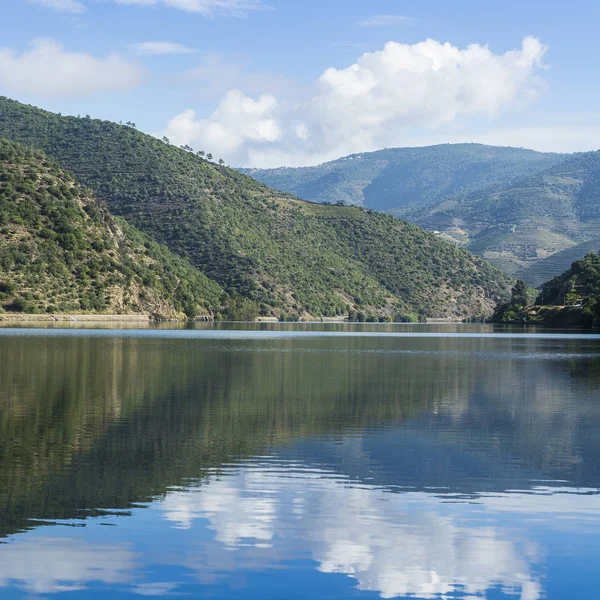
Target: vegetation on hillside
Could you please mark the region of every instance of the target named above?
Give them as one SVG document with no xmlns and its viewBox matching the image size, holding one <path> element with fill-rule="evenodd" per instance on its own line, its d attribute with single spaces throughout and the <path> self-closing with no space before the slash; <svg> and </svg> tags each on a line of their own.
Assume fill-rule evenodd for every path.
<svg viewBox="0 0 600 600">
<path fill-rule="evenodd" d="M 513 287 L 511 291 L 511 296 L 509 302 L 499 303 L 496 307 L 492 319 L 493 322 L 502 323 L 525 322 L 526 318 L 525 314 L 528 308 L 531 304 L 532 299 L 527 286 L 522 280 L 518 280 Z"/>
<path fill-rule="evenodd" d="M 68 174 L 38 151 L 33 151 L 13 142 L 0 139 L 0 308 L 5 311 L 36 313 L 43 312 L 129 313 L 134 312 L 158 313 L 171 316 L 183 312 L 189 317 L 209 313 L 220 307 L 222 290 L 188 263 L 124 222 L 115 220 L 101 203 L 97 202 L 89 191 L 80 185 Z"/>
<path fill-rule="evenodd" d="M 528 284 L 534 287 L 540 287 L 545 282 L 551 279 L 557 274 L 566 271 L 572 263 L 583 258 L 590 252 L 600 253 L 600 237 L 596 237 L 587 241 L 562 251 L 557 252 L 547 258 L 535 262 L 531 266 L 517 274 L 518 277 L 528 282 Z"/>
<path fill-rule="evenodd" d="M 552 256 L 572 248 L 574 252 L 567 255 L 572 260 L 582 258 L 589 249 L 584 243 L 600 236 L 600 152 L 587 152 L 573 155 L 538 174 L 523 178 L 500 190 L 489 190 L 462 198 L 455 202 L 427 207 L 410 215 L 410 219 L 428 229 L 434 229 L 455 240 L 507 272 L 524 279 L 530 285 L 539 285 L 540 279 L 535 265 L 540 264 L 540 271 L 547 277 L 558 275 L 565 267 L 564 262 L 546 260 Z"/>
<path fill-rule="evenodd" d="M 493 318 L 497 322 L 526 322 L 530 323 L 541 322 L 562 325 L 568 320 L 569 324 L 592 325 L 600 325 L 600 254 L 589 253 L 582 259 L 574 262 L 567 271 L 543 284 L 533 306 L 525 284 L 521 280 L 514 286 L 511 301 L 497 305 Z"/>
<path fill-rule="evenodd" d="M 263 315 L 314 316 L 346 315 L 353 310 L 373 318 L 466 316 L 488 312 L 497 298 L 505 295 L 511 280 L 483 261 L 440 240 L 417 227 L 382 214 L 345 206 L 327 206 L 301 201 L 275 191 L 231 169 L 210 162 L 197 155 L 136 131 L 133 127 L 85 118 L 64 117 L 0 98 L 0 134 L 41 149 L 71 171 L 118 215 L 189 261 L 233 296 L 249 299 Z"/>
<path fill-rule="evenodd" d="M 565 270 L 572 261 L 582 258 L 589 250 L 600 250 L 585 245 L 600 235 L 600 151 L 572 155 L 540 153 L 516 148 L 499 148 L 477 144 L 447 144 L 433 147 L 391 149 L 351 156 L 314 167 L 243 171 L 274 187 L 292 192 L 309 199 L 363 205 L 399 216 L 437 233 L 444 239 L 467 248 L 506 272 L 535 286 Z"/>
<path fill-rule="evenodd" d="M 575 261 L 567 271 L 544 284 L 536 302 L 541 305 L 553 305 L 582 306 L 583 312 L 600 321 L 600 254 L 589 253 L 581 260 Z"/>
</svg>

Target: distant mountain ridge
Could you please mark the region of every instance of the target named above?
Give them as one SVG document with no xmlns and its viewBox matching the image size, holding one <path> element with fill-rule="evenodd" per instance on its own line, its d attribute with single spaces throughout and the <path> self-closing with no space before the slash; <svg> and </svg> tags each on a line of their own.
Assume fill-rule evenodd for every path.
<svg viewBox="0 0 600 600">
<path fill-rule="evenodd" d="M 452 243 L 464 246 L 506 272 L 535 285 L 561 272 L 574 260 L 582 258 L 590 248 L 587 244 L 600 235 L 600 153 L 550 154 L 515 148 L 502 148 L 473 144 L 448 145 L 421 148 L 399 148 L 352 156 L 315 167 L 298 169 L 244 170 L 248 174 L 273 186 L 322 201 L 360 204 L 397 215 L 419 225 Z M 560 260 L 561 253 L 568 251 L 568 258 Z"/>
<path fill-rule="evenodd" d="M 489 188 L 500 188 L 518 179 L 559 163 L 566 155 L 542 153 L 520 148 L 498 147 L 472 143 L 468 144 L 445 144 L 421 147 L 394 148 L 352 155 L 312 167 L 265 169 L 239 169 L 243 172 L 272 187 L 293 193 L 301 198 L 321 202 L 342 202 L 402 215 L 407 209 L 433 205 L 451 198 L 458 198 Z"/>
<path fill-rule="evenodd" d="M 64 117 L 0 97 L 0 135 L 44 151 L 105 202 L 109 210 L 189 262 L 232 297 L 238 296 L 256 305 L 256 313 L 266 317 L 293 318 L 354 315 L 358 318 L 388 319 L 400 317 L 458 318 L 489 313 L 499 297 L 506 296 L 511 283 L 509 278 L 478 257 L 436 238 L 414 225 L 380 213 L 349 207 L 328 206 L 302 201 L 271 189 L 236 171 L 210 162 L 129 127 L 87 118 Z M 252 311 L 244 311 L 244 318 L 250 318 Z"/>
</svg>

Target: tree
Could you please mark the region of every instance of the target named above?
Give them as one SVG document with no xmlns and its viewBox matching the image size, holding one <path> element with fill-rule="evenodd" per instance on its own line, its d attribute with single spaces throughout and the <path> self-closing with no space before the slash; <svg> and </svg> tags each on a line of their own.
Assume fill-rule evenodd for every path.
<svg viewBox="0 0 600 600">
<path fill-rule="evenodd" d="M 163 135 L 162 140 L 165 144 L 170 144 L 170 141 L 168 137 L 164 136 Z"/>
<path fill-rule="evenodd" d="M 259 305 L 255 302 L 238 294 L 234 294 L 226 300 L 224 311 L 226 320 L 231 321 L 254 321 L 259 315 L 260 310 Z"/>
<path fill-rule="evenodd" d="M 206 156 L 206 158 L 210 161 L 214 160 L 213 159 L 213 157 L 212 153 L 208 153 Z"/>
<path fill-rule="evenodd" d="M 527 286 L 524 281 L 518 280 L 512 289 L 511 298 L 511 303 L 513 306 L 526 307 L 529 303 L 528 290 Z"/>
<path fill-rule="evenodd" d="M 218 162 L 220 166 L 221 165 L 224 165 L 225 163 L 225 162 L 221 157 Z"/>
<path fill-rule="evenodd" d="M 197 153 L 198 156 L 203 157 L 205 156 L 205 151 L 203 150 L 198 150 Z"/>
</svg>

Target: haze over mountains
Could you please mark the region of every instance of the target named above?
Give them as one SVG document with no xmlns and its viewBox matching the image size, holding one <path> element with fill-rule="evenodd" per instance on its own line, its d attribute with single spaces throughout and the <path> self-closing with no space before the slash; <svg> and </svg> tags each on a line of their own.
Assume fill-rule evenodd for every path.
<svg viewBox="0 0 600 600">
<path fill-rule="evenodd" d="M 86 118 L 64 117 L 0 97 L 0 136 L 42 151 L 64 169 L 69 170 L 109 211 L 185 260 L 195 269 L 196 277 L 211 280 L 212 289 L 225 291 L 225 296 L 213 301 L 199 293 L 197 307 L 189 306 L 186 312 L 202 309 L 234 318 L 228 308 L 240 298 L 253 304 L 257 314 L 279 318 L 360 315 L 371 318 L 464 317 L 489 313 L 498 299 L 507 295 L 511 279 L 479 258 L 422 230 L 418 227 L 379 212 L 305 202 L 273 190 L 240 173 L 136 131 L 134 127 Z M 29 195 L 40 195 L 40 177 L 36 175 L 30 182 Z M 40 236 L 37 220 L 27 221 L 32 236 Z M 15 261 L 3 270 L 14 278 Z M 243 318 L 253 318 L 252 310 L 244 309 Z M 101 295 L 99 282 L 94 280 L 94 289 Z M 45 310 L 41 299 L 35 309 Z M 21 202 L 18 193 L 13 202 Z"/>
<path fill-rule="evenodd" d="M 243 171 L 247 174 L 276 188 L 289 191 L 315 201 L 362 205 L 399 216 L 417 224 L 456 244 L 464 246 L 503 270 L 536 286 L 566 269 L 572 261 L 600 248 L 600 153 L 592 152 L 569 155 L 537 152 L 516 148 L 495 147 L 478 144 L 449 144 L 420 148 L 398 148 L 350 156 L 314 167 Z"/>
</svg>

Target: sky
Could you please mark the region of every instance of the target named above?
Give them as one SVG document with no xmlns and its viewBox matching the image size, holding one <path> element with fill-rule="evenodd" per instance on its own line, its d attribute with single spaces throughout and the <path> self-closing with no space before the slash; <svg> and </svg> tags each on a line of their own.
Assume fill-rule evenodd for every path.
<svg viewBox="0 0 600 600">
<path fill-rule="evenodd" d="M 600 79 L 598 75 L 600 4 L 591 0 L 502 0 L 369 0 L 51 0 L 1 0 L 0 39 L 0 94 L 59 113 L 133 122 L 142 131 L 208 152 L 234 166 L 272 167 L 313 165 L 350 154 L 390 147 L 462 142 L 477 142 L 559 152 L 596 150 L 600 147 Z"/>
</svg>

